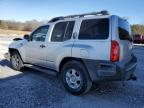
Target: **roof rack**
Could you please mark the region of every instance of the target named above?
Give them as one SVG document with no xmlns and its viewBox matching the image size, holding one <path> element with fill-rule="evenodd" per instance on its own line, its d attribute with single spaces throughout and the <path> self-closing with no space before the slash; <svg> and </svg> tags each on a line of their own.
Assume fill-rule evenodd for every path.
<svg viewBox="0 0 144 108">
<path fill-rule="evenodd" d="M 72 15 L 61 17 L 56 17 L 50 20 L 49 22 L 54 22 L 60 20 L 64 20 L 65 18 L 69 18 L 82 17 L 90 15 L 109 15 L 109 12 L 105 10 L 98 12 L 85 13 L 83 14 Z"/>
<path fill-rule="evenodd" d="M 49 22 L 54 22 L 59 20 L 63 20 L 65 18 L 63 17 L 54 17 L 56 18 L 52 18 Z"/>
<path fill-rule="evenodd" d="M 109 15 L 109 12 L 105 10 L 98 12 L 85 13 L 84 14 L 72 15 L 66 16 L 63 18 L 68 18 L 79 17 L 83 17 L 89 15 Z"/>
</svg>

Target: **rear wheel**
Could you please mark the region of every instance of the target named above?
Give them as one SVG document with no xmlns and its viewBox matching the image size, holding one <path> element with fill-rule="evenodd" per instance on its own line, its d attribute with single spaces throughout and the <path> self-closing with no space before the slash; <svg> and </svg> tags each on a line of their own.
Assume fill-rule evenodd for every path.
<svg viewBox="0 0 144 108">
<path fill-rule="evenodd" d="M 17 51 L 13 51 L 15 52 L 12 52 L 10 60 L 12 64 L 12 68 L 15 70 L 19 71 L 24 68 L 23 62 L 18 52 Z"/>
<path fill-rule="evenodd" d="M 63 66 L 62 71 L 62 80 L 63 84 L 66 89 L 66 90 L 75 95 L 79 95 L 85 93 L 89 91 L 92 85 L 92 81 L 91 83 L 88 73 L 86 69 L 82 63 L 78 61 L 71 61 L 67 63 Z"/>
</svg>

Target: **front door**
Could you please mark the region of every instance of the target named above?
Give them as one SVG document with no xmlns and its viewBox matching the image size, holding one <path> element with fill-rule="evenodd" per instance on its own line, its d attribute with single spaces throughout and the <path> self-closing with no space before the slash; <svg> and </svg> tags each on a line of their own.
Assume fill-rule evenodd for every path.
<svg viewBox="0 0 144 108">
<path fill-rule="evenodd" d="M 30 35 L 31 39 L 27 44 L 25 47 L 26 61 L 28 63 L 29 63 L 41 66 L 45 66 L 46 64 L 47 49 L 46 42 L 46 37 L 48 32 L 49 26 L 50 25 L 45 25 L 47 26 L 42 26 L 37 29 Z"/>
</svg>

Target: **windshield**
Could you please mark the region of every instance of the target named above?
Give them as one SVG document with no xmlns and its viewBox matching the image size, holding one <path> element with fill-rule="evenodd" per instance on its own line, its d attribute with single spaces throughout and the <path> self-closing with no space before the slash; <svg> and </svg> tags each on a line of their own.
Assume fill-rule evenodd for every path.
<svg viewBox="0 0 144 108">
<path fill-rule="evenodd" d="M 131 29 L 129 23 L 126 21 L 122 19 L 119 19 L 119 25 L 118 29 L 119 33 L 119 38 L 122 40 L 127 40 L 132 41 L 131 33 Z"/>
</svg>

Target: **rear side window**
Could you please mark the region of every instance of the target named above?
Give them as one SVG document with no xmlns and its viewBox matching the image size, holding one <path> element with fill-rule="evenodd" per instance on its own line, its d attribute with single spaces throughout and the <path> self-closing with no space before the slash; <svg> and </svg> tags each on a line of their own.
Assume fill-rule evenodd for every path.
<svg viewBox="0 0 144 108">
<path fill-rule="evenodd" d="M 56 24 L 53 30 L 52 37 L 51 36 L 51 41 L 58 42 L 60 42 L 68 40 L 71 38 L 74 26 L 74 21 L 70 21 L 68 22 L 61 22 Z"/>
<path fill-rule="evenodd" d="M 122 40 L 131 40 L 130 35 L 128 31 L 120 27 L 119 28 L 119 38 Z"/>
<path fill-rule="evenodd" d="M 130 26 L 127 21 L 120 19 L 119 20 L 119 28 L 118 26 L 119 38 L 122 40 L 130 40 L 131 42 L 132 38 L 131 35 L 131 31 Z"/>
<path fill-rule="evenodd" d="M 109 35 L 109 19 L 93 19 L 91 20 L 86 20 L 82 21 L 82 24 L 81 25 L 78 39 L 84 40 L 87 39 L 91 40 L 92 39 L 107 39 Z"/>
</svg>

